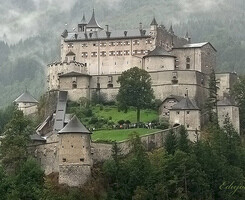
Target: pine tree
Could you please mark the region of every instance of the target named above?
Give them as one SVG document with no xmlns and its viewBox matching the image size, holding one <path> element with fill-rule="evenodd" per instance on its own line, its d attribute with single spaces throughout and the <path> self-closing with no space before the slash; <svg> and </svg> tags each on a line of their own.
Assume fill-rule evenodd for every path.
<svg viewBox="0 0 245 200">
<path fill-rule="evenodd" d="M 179 133 L 179 137 L 177 145 L 178 149 L 184 152 L 188 153 L 189 151 L 189 145 L 188 134 L 184 126 L 182 125 L 180 128 Z"/>
<path fill-rule="evenodd" d="M 209 122 L 214 124 L 218 126 L 217 108 L 217 83 L 215 73 L 213 69 L 209 77 L 209 96 L 206 103 L 206 110 L 208 114 L 209 118 Z"/>
<path fill-rule="evenodd" d="M 174 154 L 176 150 L 177 142 L 175 134 L 173 130 L 174 129 L 170 129 L 170 130 L 166 136 L 164 145 L 166 150 L 168 154 Z"/>
</svg>

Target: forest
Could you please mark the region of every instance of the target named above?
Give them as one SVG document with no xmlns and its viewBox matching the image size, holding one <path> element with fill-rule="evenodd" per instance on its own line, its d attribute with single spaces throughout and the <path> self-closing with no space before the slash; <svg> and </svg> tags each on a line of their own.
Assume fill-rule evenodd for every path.
<svg viewBox="0 0 245 200">
<path fill-rule="evenodd" d="M 18 1 L 6 1 L 2 3 L 0 17 L 5 20 L 1 20 L 0 45 L 0 107 L 4 107 L 8 105 L 26 89 L 27 89 L 37 98 L 46 91 L 46 70 L 47 64 L 59 60 L 60 36 L 64 29 L 72 30 L 81 20 L 84 13 L 86 16 L 86 20 L 89 20 L 94 6 L 98 23 L 104 28 L 106 24 L 110 24 L 110 29 L 127 29 L 139 27 L 139 22 L 142 22 L 144 27 L 148 27 L 154 15 L 159 24 L 164 24 L 167 29 L 172 23 L 176 34 L 183 37 L 188 30 L 193 42 L 197 42 L 210 41 L 218 51 L 217 56 L 217 71 L 234 71 L 240 74 L 244 74 L 244 67 L 245 39 L 244 32 L 245 27 L 244 14 L 245 6 L 243 0 L 220 0 L 214 1 L 208 0 L 204 2 L 199 1 L 181 0 L 115 0 L 111 1 L 107 0 L 98 1 L 74 0 L 68 1 L 30 0 L 26 1 L 22 0 Z M 14 15 L 10 10 L 15 10 Z"/>
</svg>

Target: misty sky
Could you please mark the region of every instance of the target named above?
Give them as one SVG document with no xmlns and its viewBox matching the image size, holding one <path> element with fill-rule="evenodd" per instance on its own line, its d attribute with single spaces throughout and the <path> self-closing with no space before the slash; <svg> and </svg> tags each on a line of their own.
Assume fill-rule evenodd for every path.
<svg viewBox="0 0 245 200">
<path fill-rule="evenodd" d="M 84 5 L 91 4 L 97 5 L 98 4 L 102 4 L 107 5 L 108 9 L 116 11 L 124 0 L 94 0 L 93 2 L 86 0 L 6 0 L 0 0 L 0 39 L 5 34 L 6 34 L 8 41 L 12 43 L 14 42 L 18 42 L 21 38 L 24 39 L 33 35 L 37 35 L 38 34 L 45 29 L 45 31 L 53 31 L 57 32 L 59 30 L 55 30 L 57 24 L 51 25 L 56 21 L 53 21 L 56 17 L 64 15 L 68 13 L 72 13 L 72 9 L 74 9 L 74 4 L 78 1 L 84 2 Z M 189 18 L 194 15 L 200 12 L 204 13 L 205 12 L 212 10 L 215 12 L 220 9 L 222 4 L 222 9 L 226 9 L 225 8 L 224 0 L 176 0 L 177 4 L 169 7 L 170 11 L 168 14 L 168 18 L 174 23 L 175 23 L 182 19 Z M 157 3 L 162 4 L 166 6 L 170 5 L 171 0 L 158 0 Z M 56 22 L 61 26 L 65 24 L 65 21 L 60 21 Z M 151 12 L 154 12 L 155 8 L 153 7 Z M 229 0 L 234 2 L 234 5 L 236 0 Z M 112 14 L 109 11 L 107 14 L 108 15 Z M 152 13 L 153 16 L 156 13 Z M 162 12 L 161 15 L 165 15 Z M 134 1 L 132 0 L 126 0 L 129 1 Z M 176 9 L 176 14 L 175 11 L 175 7 Z"/>
</svg>

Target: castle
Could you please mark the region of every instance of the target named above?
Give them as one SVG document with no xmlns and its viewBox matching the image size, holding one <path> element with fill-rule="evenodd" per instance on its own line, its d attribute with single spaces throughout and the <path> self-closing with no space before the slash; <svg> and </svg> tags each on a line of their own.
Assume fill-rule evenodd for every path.
<svg viewBox="0 0 245 200">
<path fill-rule="evenodd" d="M 116 82 L 122 72 L 136 66 L 147 71 L 151 76 L 155 98 L 162 101 L 159 111 L 159 118 L 166 118 L 173 127 L 180 124 L 185 126 L 192 141 L 196 140 L 195 136 L 206 123 L 204 106 L 209 94 L 209 75 L 216 67 L 216 50 L 209 42 L 197 43 L 192 43 L 188 33 L 183 38 L 175 35 L 172 24 L 168 30 L 163 25 L 159 25 L 154 17 L 148 28 L 144 28 L 141 22 L 137 29 L 111 30 L 109 26 L 102 28 L 96 20 L 94 9 L 91 18 L 87 23 L 84 15 L 76 29 L 70 32 L 66 29 L 61 36 L 61 60 L 48 65 L 48 93 L 59 92 L 55 114 L 51 114 L 37 129 L 37 134 L 32 135 L 32 139 L 35 143 L 33 151 L 45 169 L 45 173 L 59 172 L 59 182 L 73 186 L 77 186 L 85 183 L 91 172 L 91 168 L 94 160 L 101 160 L 104 155 L 110 154 L 102 144 L 92 144 L 90 140 L 90 133 L 77 118 L 66 114 L 66 106 L 67 100 L 78 101 L 82 96 L 90 100 L 93 94 L 103 95 L 107 101 L 115 101 L 120 85 Z M 235 128 L 239 133 L 239 109 L 229 97 L 230 90 L 238 78 L 235 73 L 217 73 L 218 95 L 217 111 L 221 127 L 226 115 L 228 114 Z M 16 101 L 23 111 L 23 102 Z M 86 178 L 80 180 L 81 175 Z"/>
</svg>

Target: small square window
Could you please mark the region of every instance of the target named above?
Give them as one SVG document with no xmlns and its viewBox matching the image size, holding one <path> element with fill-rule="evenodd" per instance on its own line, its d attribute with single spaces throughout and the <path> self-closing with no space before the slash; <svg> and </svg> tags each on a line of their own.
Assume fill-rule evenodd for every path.
<svg viewBox="0 0 245 200">
<path fill-rule="evenodd" d="M 187 124 L 187 128 L 189 128 L 189 124 Z"/>
<path fill-rule="evenodd" d="M 190 114 L 190 111 L 187 111 L 187 114 Z"/>
<path fill-rule="evenodd" d="M 180 112 L 178 111 L 175 113 L 180 114 Z"/>
<path fill-rule="evenodd" d="M 80 158 L 80 161 L 83 162 L 84 162 L 84 158 Z"/>
<path fill-rule="evenodd" d="M 62 161 L 65 162 L 66 162 L 66 158 L 63 158 Z"/>
</svg>

